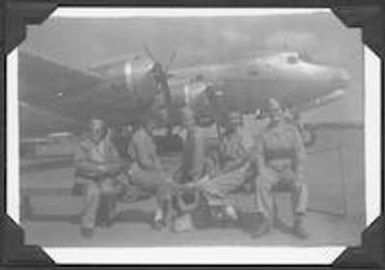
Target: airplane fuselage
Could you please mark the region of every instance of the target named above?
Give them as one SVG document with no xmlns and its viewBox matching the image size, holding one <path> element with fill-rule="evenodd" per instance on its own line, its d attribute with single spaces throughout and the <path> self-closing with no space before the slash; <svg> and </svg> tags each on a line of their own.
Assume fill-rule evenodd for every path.
<svg viewBox="0 0 385 270">
<path fill-rule="evenodd" d="M 180 122 L 178 115 L 178 110 L 186 106 L 190 106 L 199 114 L 207 116 L 213 111 L 212 105 L 207 98 L 209 88 L 221 94 L 229 108 L 246 112 L 253 112 L 263 106 L 267 98 L 275 98 L 287 106 L 293 106 L 313 100 L 347 87 L 349 80 L 347 72 L 340 68 L 313 63 L 301 59 L 296 51 L 270 54 L 265 56 L 243 59 L 227 63 L 175 69 L 168 72 L 168 82 L 171 98 L 171 104 L 167 104 L 164 91 L 160 89 L 154 70 L 158 67 L 156 63 L 147 57 L 135 57 L 131 59 L 97 67 L 89 70 L 89 74 L 93 74 L 104 83 L 95 85 L 92 78 L 86 83 L 74 81 L 68 81 L 63 78 L 72 74 L 70 70 L 62 72 L 60 67 L 51 68 L 52 64 L 46 63 L 47 68 L 41 70 L 34 64 L 37 60 L 33 58 L 25 57 L 21 67 L 21 88 L 19 92 L 20 99 L 23 104 L 28 104 L 28 107 L 21 107 L 22 113 L 22 132 L 26 134 L 28 129 L 32 128 L 38 131 L 47 129 L 46 123 L 41 127 L 37 122 L 41 117 L 35 117 L 33 122 L 27 120 L 29 113 L 34 107 L 70 119 L 77 119 L 81 124 L 95 116 L 102 117 L 116 125 L 130 124 L 153 106 L 159 111 L 154 114 L 165 122 L 170 121 L 177 126 Z M 34 86 L 42 82 L 42 78 L 47 77 L 46 69 L 51 69 L 53 77 L 56 68 L 64 82 L 47 80 L 43 87 Z M 58 128 L 57 116 L 54 119 L 55 127 L 48 132 L 67 131 L 69 121 L 63 121 L 63 128 Z M 167 106 L 171 106 L 176 113 L 172 115 L 167 115 Z M 65 89 L 62 85 L 67 85 Z"/>
<path fill-rule="evenodd" d="M 186 78 L 185 80 L 177 79 L 170 79 L 170 85 L 174 99 L 179 101 L 183 99 L 193 106 L 200 107 L 196 108 L 203 113 L 205 104 L 209 105 L 204 96 L 207 87 L 214 86 L 216 90 L 222 92 L 226 103 L 230 109 L 238 110 L 247 113 L 263 107 L 267 98 L 275 98 L 288 107 L 294 107 L 300 104 L 307 103 L 347 87 L 349 83 L 349 76 L 346 71 L 340 68 L 307 62 L 299 58 L 298 53 L 293 53 L 283 53 L 252 59 L 248 59 L 228 64 L 203 66 L 195 68 L 187 68 L 175 72 L 175 77 Z"/>
</svg>

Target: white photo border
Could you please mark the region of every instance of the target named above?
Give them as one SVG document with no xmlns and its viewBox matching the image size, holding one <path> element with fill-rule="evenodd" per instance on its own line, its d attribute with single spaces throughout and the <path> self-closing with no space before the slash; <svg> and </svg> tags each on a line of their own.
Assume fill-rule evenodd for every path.
<svg viewBox="0 0 385 270">
<path fill-rule="evenodd" d="M 187 263 L 204 264 L 330 264 L 341 254 L 346 247 L 342 246 L 332 247 L 218 247 L 138 248 L 43 248 L 57 263 L 125 264 L 183 264 Z M 380 215 L 381 182 L 381 149 L 380 145 L 381 123 L 380 119 L 381 101 L 380 97 L 381 83 L 380 59 L 366 45 L 364 49 L 365 69 L 365 150 L 366 226 Z M 51 15 L 55 17 L 84 18 L 99 18 L 143 16 L 160 17 L 209 16 L 239 16 L 304 13 L 321 12 L 332 12 L 328 9 L 288 8 L 279 9 L 274 8 L 249 8 L 245 9 L 217 8 L 165 8 L 159 9 L 143 8 L 59 8 Z M 6 192 L 7 200 L 6 209 L 8 214 L 16 223 L 20 223 L 19 129 L 18 104 L 18 50 L 16 49 L 7 56 L 7 149 L 7 188 Z"/>
</svg>

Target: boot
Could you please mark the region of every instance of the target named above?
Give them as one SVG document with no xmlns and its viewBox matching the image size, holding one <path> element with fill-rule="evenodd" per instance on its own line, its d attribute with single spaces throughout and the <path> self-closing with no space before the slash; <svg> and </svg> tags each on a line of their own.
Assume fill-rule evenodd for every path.
<svg viewBox="0 0 385 270">
<path fill-rule="evenodd" d="M 87 238 L 88 239 L 92 238 L 94 233 L 94 229 L 92 228 L 81 227 L 80 230 L 81 235 L 83 238 Z"/>
<path fill-rule="evenodd" d="M 152 221 L 152 225 L 151 223 L 152 228 L 157 230 L 161 230 L 165 227 L 164 216 L 162 208 L 158 208 L 156 211 L 155 215 Z"/>
<path fill-rule="evenodd" d="M 236 211 L 234 207 L 229 205 L 225 206 L 225 212 L 228 218 L 229 217 L 231 220 L 236 221 L 238 220 L 238 216 Z"/>
<path fill-rule="evenodd" d="M 113 226 L 114 220 L 114 215 L 116 204 L 115 198 L 113 195 L 109 194 L 103 194 L 100 199 L 100 203 L 99 214 L 97 225 L 101 228 L 109 228 Z"/>
<path fill-rule="evenodd" d="M 293 234 L 299 238 L 301 239 L 305 239 L 309 237 L 309 235 L 307 231 L 305 229 L 303 223 L 304 215 L 302 214 L 298 215 L 297 214 L 294 220 L 293 229 Z"/>
<path fill-rule="evenodd" d="M 259 221 L 257 227 L 253 230 L 251 234 L 251 238 L 256 239 L 254 238 L 259 238 L 269 233 L 271 229 L 271 223 L 267 217 L 261 214 L 260 216 L 259 214 Z"/>
</svg>

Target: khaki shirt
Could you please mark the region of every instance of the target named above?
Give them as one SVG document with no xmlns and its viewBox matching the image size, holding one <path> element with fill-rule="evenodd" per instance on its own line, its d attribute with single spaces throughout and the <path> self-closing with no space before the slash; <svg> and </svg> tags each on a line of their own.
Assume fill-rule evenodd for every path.
<svg viewBox="0 0 385 270">
<path fill-rule="evenodd" d="M 230 167 L 238 167 L 237 165 L 242 166 L 245 160 L 246 154 L 246 152 L 243 143 L 243 139 L 241 135 L 237 132 L 228 136 L 224 136 L 221 141 L 220 145 L 220 149 L 222 162 L 224 169 L 230 169 Z"/>
<path fill-rule="evenodd" d="M 297 177 L 302 178 L 303 176 L 306 159 L 306 152 L 302 138 L 296 126 L 286 121 L 282 121 L 275 125 L 268 125 L 259 138 L 256 147 L 256 158 L 259 167 L 268 166 L 277 171 L 284 171 L 290 168 L 295 173 Z"/>
<path fill-rule="evenodd" d="M 75 163 L 77 164 L 86 161 L 98 163 L 102 163 L 115 162 L 120 161 L 119 155 L 117 150 L 113 144 L 106 138 L 102 139 L 99 143 L 94 142 L 91 138 L 87 138 L 81 141 L 80 142 L 76 150 L 75 157 Z"/>
<path fill-rule="evenodd" d="M 140 169 L 145 170 L 157 170 L 162 169 L 162 167 L 156 150 L 156 146 L 151 135 L 148 134 L 143 128 L 139 128 L 133 135 L 130 143 L 128 147 L 128 154 L 133 161 L 136 162 Z"/>
<path fill-rule="evenodd" d="M 117 150 L 113 144 L 109 141 L 107 136 L 97 143 L 88 137 L 80 141 L 76 150 L 74 158 L 75 167 L 76 167 L 78 171 L 94 172 L 96 177 L 99 174 L 103 165 L 104 171 L 118 171 L 118 168 L 122 165 L 120 157 Z"/>
</svg>

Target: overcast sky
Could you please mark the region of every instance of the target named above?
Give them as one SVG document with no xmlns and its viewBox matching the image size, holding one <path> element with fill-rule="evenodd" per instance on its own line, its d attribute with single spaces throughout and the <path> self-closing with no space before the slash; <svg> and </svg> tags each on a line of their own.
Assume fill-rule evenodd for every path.
<svg viewBox="0 0 385 270">
<path fill-rule="evenodd" d="M 21 45 L 21 49 L 43 56 L 71 67 L 82 68 L 114 59 L 124 58 L 132 54 L 143 52 L 143 43 L 148 44 L 156 58 L 165 64 L 173 51 L 177 50 L 177 55 L 173 63 L 172 68 L 188 65 L 196 65 L 209 62 L 218 62 L 268 50 L 293 49 L 306 52 L 315 60 L 342 67 L 347 69 L 353 79 L 352 85 L 348 95 L 345 100 L 339 101 L 325 108 L 309 112 L 306 117 L 318 120 L 338 119 L 342 121 L 362 121 L 363 69 L 363 48 L 361 40 L 361 31 L 357 29 L 347 29 L 331 12 L 307 15 L 281 15 L 245 17 L 197 18 L 129 18 L 111 19 L 51 18 L 38 26 L 29 26 L 26 41 Z"/>
</svg>

